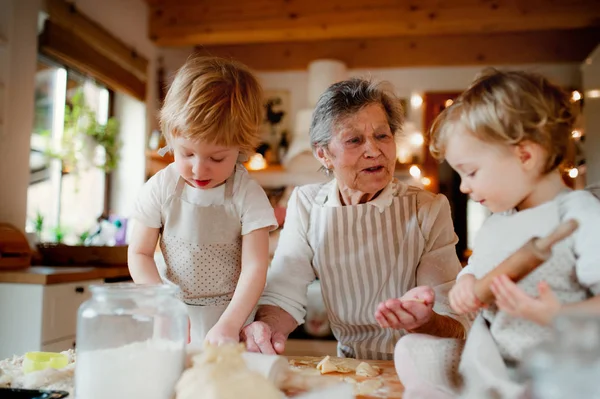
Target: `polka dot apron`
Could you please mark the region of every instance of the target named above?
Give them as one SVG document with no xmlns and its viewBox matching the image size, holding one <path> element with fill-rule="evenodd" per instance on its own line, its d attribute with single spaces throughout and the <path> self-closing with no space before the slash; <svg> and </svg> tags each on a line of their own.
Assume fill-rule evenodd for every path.
<svg viewBox="0 0 600 399">
<path fill-rule="evenodd" d="M 201 344 L 209 330 L 216 324 L 231 300 L 241 272 L 241 221 L 232 200 L 233 183 L 235 172 L 225 181 L 224 204 L 205 206 L 192 203 L 182 196 L 186 183 L 180 176 L 174 192 L 167 200 L 163 208 L 164 221 L 160 239 L 160 247 L 165 260 L 166 270 L 159 270 L 163 279 L 180 287 L 182 300 L 187 304 L 191 325 L 191 343 Z"/>
</svg>

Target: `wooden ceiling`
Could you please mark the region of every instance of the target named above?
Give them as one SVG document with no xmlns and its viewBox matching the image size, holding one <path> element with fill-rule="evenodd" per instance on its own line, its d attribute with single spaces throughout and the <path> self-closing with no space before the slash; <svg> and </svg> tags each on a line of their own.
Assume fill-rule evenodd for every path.
<svg viewBox="0 0 600 399">
<path fill-rule="evenodd" d="M 600 1 L 595 0 L 291 0 L 147 0 L 150 10 L 149 36 L 158 46 L 195 46 L 207 53 L 234 57 L 258 69 L 304 69 L 310 61 L 316 58 L 333 57 L 346 62 L 351 67 L 414 66 L 583 61 L 600 41 Z"/>
</svg>

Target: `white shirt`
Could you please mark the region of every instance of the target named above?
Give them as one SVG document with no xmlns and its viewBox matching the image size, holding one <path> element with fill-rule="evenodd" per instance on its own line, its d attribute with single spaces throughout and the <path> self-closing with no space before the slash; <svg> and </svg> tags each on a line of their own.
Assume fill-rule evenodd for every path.
<svg viewBox="0 0 600 399">
<path fill-rule="evenodd" d="M 258 305 L 272 305 L 280 307 L 292 316 L 300 324 L 304 322 L 307 302 L 307 287 L 316 277 L 312 264 L 314 252 L 308 241 L 308 233 L 311 209 L 314 204 L 316 193 L 315 184 L 296 188 L 292 194 L 288 203 L 285 224 L 278 243 L 268 276 L 267 285 Z M 424 253 L 420 258 L 417 274 L 417 285 L 442 286 L 454 280 L 461 267 L 456 254 L 455 245 L 458 240 L 454 231 L 447 198 L 442 195 L 437 195 L 421 189 L 411 187 L 404 190 L 418 190 L 417 199 L 417 218 L 421 232 L 426 242 Z M 391 182 L 374 200 L 367 202 L 381 211 L 392 204 L 395 182 Z M 337 207 L 341 206 L 337 181 L 333 180 L 324 188 L 330 191 L 325 206 Z M 459 320 L 467 329 L 470 324 L 467 319 L 448 312 L 439 312 Z M 443 293 L 438 294 L 436 289 L 436 301 L 447 305 L 447 299 Z"/>
<path fill-rule="evenodd" d="M 529 239 L 534 236 L 544 236 L 550 231 L 540 231 L 546 220 L 553 217 L 554 207 L 557 207 L 561 221 L 575 219 L 579 224 L 578 229 L 566 240 L 564 249 L 574 252 L 576 263 L 572 265 L 575 271 L 575 275 L 579 283 L 595 295 L 600 295 L 600 201 L 589 192 L 581 190 L 573 191 L 568 190 L 550 201 L 537 207 L 518 212 L 514 210 L 494 214 L 487 219 L 476 238 L 473 253 L 468 265 L 463 269 L 457 278 L 465 274 L 473 274 L 479 278 L 498 265 L 482 261 L 480 253 L 489 252 L 490 246 L 495 246 L 494 252 L 500 247 L 510 246 L 505 252 L 508 256 L 515 251 Z M 511 237 L 510 243 L 507 243 L 506 237 Z M 557 226 L 551 223 L 550 229 Z M 559 254 L 554 253 L 553 257 Z"/>
<path fill-rule="evenodd" d="M 468 265 L 463 269 L 458 278 L 465 274 L 473 274 L 476 278 L 480 278 L 500 264 L 534 236 L 546 236 L 557 227 L 560 222 L 574 218 L 579 224 L 578 229 L 569 237 L 554 246 L 550 258 L 518 283 L 519 287 L 532 297 L 539 296 L 538 285 L 540 281 L 546 281 L 561 303 L 575 303 L 600 294 L 600 201 L 589 192 L 581 190 L 577 191 L 568 190 L 560 194 L 552 200 L 538 206 L 518 212 L 514 210 L 506 212 L 494 214 L 487 219 L 476 237 L 473 252 Z M 530 321 L 510 316 L 493 306 L 483 311 L 483 315 L 489 322 L 492 335 L 497 343 L 501 354 L 506 360 L 521 361 L 527 350 L 551 337 L 552 328 L 540 326 Z"/>
<path fill-rule="evenodd" d="M 273 209 L 262 187 L 250 177 L 247 171 L 243 166 L 238 164 L 236 168 L 232 196 L 232 201 L 242 224 L 242 236 L 261 228 L 268 227 L 272 230 L 277 228 L 278 224 L 275 217 Z M 175 164 L 171 163 L 165 168 L 161 170 L 149 179 L 142 188 L 135 205 L 132 217 L 148 227 L 161 228 L 164 221 L 163 206 L 169 197 L 175 190 L 177 182 L 180 176 L 176 169 Z M 188 202 L 202 206 L 220 205 L 224 204 L 225 184 L 206 190 L 192 187 L 186 184 L 183 191 L 182 196 Z"/>
</svg>

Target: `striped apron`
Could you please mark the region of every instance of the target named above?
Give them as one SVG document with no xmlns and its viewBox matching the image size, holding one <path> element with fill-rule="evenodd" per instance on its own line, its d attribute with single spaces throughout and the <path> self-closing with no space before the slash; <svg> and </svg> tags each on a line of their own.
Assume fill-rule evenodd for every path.
<svg viewBox="0 0 600 399">
<path fill-rule="evenodd" d="M 385 329 L 380 327 L 375 318 L 376 307 L 381 302 L 391 298 L 397 298 L 416 285 L 416 272 L 425 244 L 417 218 L 417 193 L 406 193 L 407 185 L 394 184 L 393 199 L 391 205 L 382 211 L 376 206 L 368 204 L 335 207 L 325 206 L 329 189 L 329 185 L 324 185 L 317 195 L 310 216 L 309 240 L 314 252 L 313 265 L 317 277 L 321 280 L 323 297 L 333 333 L 338 341 L 338 356 L 367 359 L 393 360 L 394 347 L 399 338 L 405 334 L 404 330 Z"/>
</svg>

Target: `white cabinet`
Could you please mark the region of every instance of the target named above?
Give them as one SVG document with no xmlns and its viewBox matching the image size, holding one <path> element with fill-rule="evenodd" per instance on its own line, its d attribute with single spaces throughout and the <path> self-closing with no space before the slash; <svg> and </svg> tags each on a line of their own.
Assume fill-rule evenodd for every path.
<svg viewBox="0 0 600 399">
<path fill-rule="evenodd" d="M 0 359 L 33 351 L 60 351 L 75 347 L 77 312 L 80 305 L 91 296 L 89 289 L 89 284 L 102 284 L 102 279 L 83 282 L 47 285 L 27 284 L 0 284 L 0 339 Z"/>
</svg>

